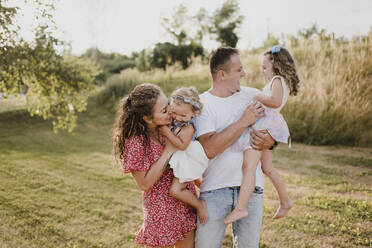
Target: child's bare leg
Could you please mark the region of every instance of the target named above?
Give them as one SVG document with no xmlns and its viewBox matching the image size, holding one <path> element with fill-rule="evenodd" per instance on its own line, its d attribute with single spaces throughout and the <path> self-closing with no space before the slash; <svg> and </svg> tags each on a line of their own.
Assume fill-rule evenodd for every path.
<svg viewBox="0 0 372 248">
<path fill-rule="evenodd" d="M 277 219 L 285 216 L 293 206 L 293 202 L 289 199 L 288 192 L 287 194 L 285 183 L 278 171 L 275 169 L 272 163 L 272 153 L 270 150 L 266 150 L 262 152 L 261 162 L 262 160 L 262 169 L 265 174 L 270 178 L 275 188 L 278 193 L 280 201 L 280 206 L 273 217 L 275 219 Z"/>
<path fill-rule="evenodd" d="M 254 149 L 249 149 L 244 151 L 243 170 L 243 178 L 238 198 L 237 203 L 234 209 L 224 220 L 224 224 L 228 224 L 240 219 L 247 217 L 248 213 L 247 208 L 250 197 L 254 190 L 255 184 L 256 168 L 261 156 L 261 151 L 253 150 Z"/>
<path fill-rule="evenodd" d="M 186 188 L 187 184 L 188 183 L 180 183 L 178 179 L 179 178 L 174 177 L 171 187 L 169 192 L 171 196 L 193 207 L 197 210 L 197 214 L 199 218 L 201 224 L 204 224 L 208 217 L 206 205 L 204 201 L 200 200 L 191 192 Z"/>
</svg>

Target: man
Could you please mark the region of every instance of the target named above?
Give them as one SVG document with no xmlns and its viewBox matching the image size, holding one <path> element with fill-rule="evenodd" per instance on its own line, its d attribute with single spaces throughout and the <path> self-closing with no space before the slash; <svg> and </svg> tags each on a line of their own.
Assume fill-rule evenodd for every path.
<svg viewBox="0 0 372 248">
<path fill-rule="evenodd" d="M 213 80 L 211 89 L 199 96 L 204 105 L 202 114 L 198 116 L 195 123 L 198 140 L 202 145 L 210 161 L 207 169 L 203 175 L 200 198 L 206 202 L 208 214 L 207 222 L 202 226 L 198 221 L 195 244 L 197 248 L 215 248 L 220 247 L 224 238 L 226 225 L 222 223 L 226 215 L 232 211 L 237 200 L 242 179 L 243 152 L 233 152 L 230 147 L 245 129 L 263 115 L 263 106 L 257 102 L 250 104 L 245 110 L 241 108 L 247 100 L 252 99 L 257 90 L 252 88 L 240 86 L 240 81 L 245 75 L 238 50 L 233 48 L 220 48 L 212 53 L 210 60 L 210 68 Z M 237 221 L 233 223 L 234 246 L 241 248 L 258 247 L 262 220 L 263 206 L 263 186 L 264 182 L 261 167 L 258 166 L 256 174 L 256 188 L 250 199 L 248 207 L 248 217 Z M 275 142 L 266 131 L 252 132 L 252 148 L 261 150 L 271 148 Z M 252 97 L 247 99 L 247 95 Z"/>
</svg>

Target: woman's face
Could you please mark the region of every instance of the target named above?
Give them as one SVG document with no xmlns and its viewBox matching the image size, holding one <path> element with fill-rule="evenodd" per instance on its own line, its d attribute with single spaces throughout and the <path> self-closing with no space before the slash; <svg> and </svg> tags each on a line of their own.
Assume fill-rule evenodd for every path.
<svg viewBox="0 0 372 248">
<path fill-rule="evenodd" d="M 157 99 L 152 111 L 153 115 L 151 120 L 151 124 L 155 127 L 161 126 L 163 125 L 167 125 L 171 124 L 172 120 L 172 117 L 169 110 L 169 104 L 168 100 L 165 95 L 162 92 Z"/>
</svg>

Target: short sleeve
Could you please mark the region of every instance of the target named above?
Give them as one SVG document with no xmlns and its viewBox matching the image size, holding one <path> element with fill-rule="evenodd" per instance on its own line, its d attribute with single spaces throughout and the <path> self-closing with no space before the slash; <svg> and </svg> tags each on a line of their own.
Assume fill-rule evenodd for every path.
<svg viewBox="0 0 372 248">
<path fill-rule="evenodd" d="M 258 94 L 262 92 L 261 91 L 255 88 L 249 87 L 243 87 L 242 85 L 241 89 L 242 95 L 247 98 L 250 98 L 252 100 L 253 97 Z"/>
<path fill-rule="evenodd" d="M 209 109 L 204 104 L 204 107 L 201 114 L 196 117 L 195 120 L 194 119 L 196 137 L 198 137 L 204 134 L 212 132 L 216 132 L 216 128 L 214 118 Z"/>
<path fill-rule="evenodd" d="M 136 136 L 126 140 L 125 143 L 125 151 L 123 157 L 123 165 L 124 173 L 128 173 L 132 171 L 146 171 L 150 168 L 151 164 L 151 161 L 145 155 L 145 143 L 144 145 L 145 138 L 140 136 Z"/>
</svg>

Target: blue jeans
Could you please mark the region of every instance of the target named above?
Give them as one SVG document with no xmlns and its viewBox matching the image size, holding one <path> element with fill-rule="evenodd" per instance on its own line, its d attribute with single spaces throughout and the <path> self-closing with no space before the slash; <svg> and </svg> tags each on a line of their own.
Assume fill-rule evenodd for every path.
<svg viewBox="0 0 372 248">
<path fill-rule="evenodd" d="M 200 195 L 200 199 L 205 201 L 207 206 L 208 216 L 207 222 L 201 226 L 198 218 L 195 240 L 195 248 L 220 248 L 225 235 L 226 226 L 223 221 L 227 214 L 232 211 L 237 201 L 240 187 L 229 187 L 203 192 Z M 262 222 L 263 208 L 263 189 L 257 186 L 251 197 L 247 208 L 248 212 L 248 217 L 239 220 L 233 223 L 234 247 L 241 248 L 259 248 L 259 242 Z"/>
</svg>

